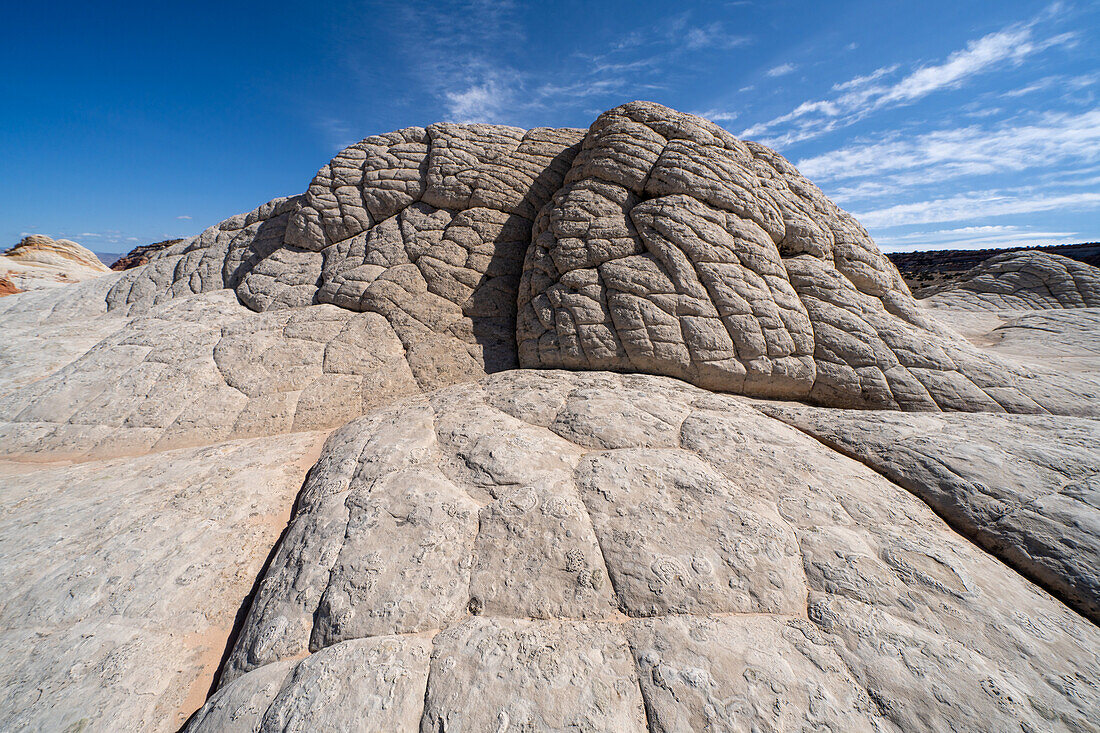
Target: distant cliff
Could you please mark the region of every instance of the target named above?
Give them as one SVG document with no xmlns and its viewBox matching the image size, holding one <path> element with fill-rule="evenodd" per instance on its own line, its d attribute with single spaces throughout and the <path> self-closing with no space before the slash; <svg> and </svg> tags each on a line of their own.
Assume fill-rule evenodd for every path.
<svg viewBox="0 0 1100 733">
<path fill-rule="evenodd" d="M 886 254 L 901 273 L 914 295 L 918 296 L 927 295 L 988 259 L 1011 251 L 1034 250 L 1055 254 L 1095 266 L 1100 267 L 1100 242 L 1067 245 L 1057 245 L 1026 248 L 1011 248 L 972 250 L 940 250 Z"/>
</svg>

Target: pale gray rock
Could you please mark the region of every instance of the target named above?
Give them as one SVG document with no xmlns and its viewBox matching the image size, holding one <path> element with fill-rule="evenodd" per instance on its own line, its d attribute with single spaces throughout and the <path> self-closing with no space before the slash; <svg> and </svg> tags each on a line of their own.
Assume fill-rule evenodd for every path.
<svg viewBox="0 0 1100 733">
<path fill-rule="evenodd" d="M 748 615 L 719 617 L 667 616 L 631 626 L 631 642 L 649 715 L 649 730 L 656 732 L 719 730 L 787 730 L 873 731 L 890 729 L 867 693 L 856 681 L 824 633 L 805 618 Z"/>
<path fill-rule="evenodd" d="M 521 620 L 506 618 L 473 618 L 436 636 L 420 731 L 499 731 L 512 729 L 538 731 L 577 730 L 647 731 L 646 716 L 630 650 L 620 624 Z"/>
<path fill-rule="evenodd" d="M 175 729 L 201 705 L 217 670 L 218 690 L 190 720 L 190 730 L 378 729 L 395 730 L 798 728 L 878 730 L 1092 730 L 1100 717 L 1097 627 L 1064 604 L 1092 590 L 1095 432 L 1089 419 L 948 415 L 969 448 L 930 441 L 944 466 L 974 459 L 957 497 L 979 533 L 1000 537 L 1057 599 L 951 530 L 913 492 L 933 504 L 944 497 L 899 484 L 740 399 L 701 388 L 856 407 L 1096 415 L 1100 401 L 1089 309 L 962 311 L 918 305 L 863 230 L 772 151 L 655 104 L 635 103 L 604 114 L 589 131 L 444 124 L 375 136 L 341 151 L 299 196 L 275 200 L 160 251 L 144 266 L 48 292 L 0 298 L 0 445 L 5 599 L 0 603 L 0 728 Z M 868 425 L 905 425 L 879 409 L 849 416 Z M 586 370 L 485 373 L 520 364 Z M 1014 510 L 998 515 L 984 504 L 991 495 Z M 315 464 L 321 434 L 337 426 Z"/>
<path fill-rule="evenodd" d="M 241 306 L 230 291 L 223 290 L 167 301 L 123 323 L 113 317 L 60 323 L 62 333 L 82 329 L 110 334 L 78 358 L 46 377 L 0 395 L 0 452 L 10 457 L 63 458 L 133 455 L 242 437 L 331 428 L 393 398 L 418 391 L 400 343 L 385 320 L 376 314 L 356 314 L 329 305 L 256 313 Z M 87 343 L 82 339 L 70 342 L 77 351 Z"/>
<path fill-rule="evenodd" d="M 295 517 L 262 583 L 222 677 L 224 695 L 270 665 L 312 654 L 311 659 L 354 639 L 389 639 L 397 629 L 431 640 L 432 656 L 419 724 L 421 730 L 563 729 L 690 730 L 701 726 L 905 730 L 982 729 L 1087 730 L 1100 712 L 1100 693 L 1089 680 L 1100 673 L 1100 634 L 1096 626 L 953 531 L 919 499 L 872 470 L 737 398 L 717 395 L 657 376 L 548 372 L 507 372 L 400 403 L 360 418 L 333 433 L 303 489 Z M 629 404 L 640 413 L 664 417 L 605 437 L 597 411 L 583 409 L 591 401 L 604 405 Z M 352 520 L 364 501 L 380 508 L 372 525 Z M 335 629 L 324 599 L 339 596 L 340 634 Z"/>
<path fill-rule="evenodd" d="M 1042 585 L 1095 622 L 1100 622 L 1100 421 L 1046 416 L 957 415 L 911 415 L 899 413 L 834 410 L 778 404 L 761 404 L 761 410 L 795 426 L 833 448 L 856 458 L 921 498 L 956 529 L 1029 578 Z"/>
<path fill-rule="evenodd" d="M 111 272 L 110 268 L 103 264 L 93 252 L 68 239 L 55 240 L 45 235 L 30 235 L 23 238 L 19 243 L 0 254 L 0 276 L 19 291 L 30 291 L 44 289 L 51 289 L 102 276 Z"/>
<path fill-rule="evenodd" d="M 994 310 L 998 309 L 1029 310 L 1100 307 L 1100 268 L 1058 255 L 1037 251 L 1022 250 L 1003 254 L 987 259 L 927 299 L 934 307 L 962 310 Z"/>
<path fill-rule="evenodd" d="M 0 460 L 0 566 L 0 725 L 6 730 L 176 730 L 202 703 L 215 678 L 239 610 L 286 522 L 306 468 L 314 462 L 325 433 L 307 433 L 231 442 L 133 458 L 91 461 L 72 465 L 37 465 Z"/>
<path fill-rule="evenodd" d="M 520 364 L 525 367 L 594 369 L 665 374 L 711 389 L 764 397 L 807 400 L 830 406 L 893 409 L 1079 413 L 1070 385 L 1055 379 L 1037 387 L 1027 371 L 982 354 L 931 319 L 916 304 L 898 273 L 852 216 L 839 209 L 777 153 L 758 144 L 742 142 L 709 121 L 649 103 L 634 102 L 603 113 L 589 129 L 563 185 L 536 220 L 520 286 L 517 331 Z"/>
<path fill-rule="evenodd" d="M 286 731 L 346 730 L 415 731 L 421 718 L 429 665 L 430 639 L 416 636 L 378 636 L 337 644 L 298 662 L 289 661 L 268 665 L 221 689 L 184 729 L 274 733 Z"/>
</svg>

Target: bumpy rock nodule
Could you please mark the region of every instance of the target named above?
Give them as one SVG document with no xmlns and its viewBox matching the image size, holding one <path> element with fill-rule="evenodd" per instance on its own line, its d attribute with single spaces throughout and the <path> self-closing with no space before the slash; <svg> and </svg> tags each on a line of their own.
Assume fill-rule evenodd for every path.
<svg viewBox="0 0 1100 733">
<path fill-rule="evenodd" d="M 898 273 L 854 218 L 839 209 L 780 155 L 765 147 L 741 141 L 704 119 L 638 101 L 608 111 L 586 131 L 443 124 L 374 136 L 347 148 L 319 172 L 303 196 L 278 200 L 180 243 L 123 279 L 107 294 L 111 308 L 230 287 L 245 305 L 259 311 L 324 303 L 383 315 L 407 349 L 410 366 L 420 385 L 434 387 L 468 379 L 470 374 L 519 366 L 642 372 L 673 376 L 709 389 L 759 396 L 804 399 L 828 406 L 897 409 L 1077 413 L 1083 409 L 1071 385 L 1037 386 L 1028 371 L 978 352 L 918 308 Z"/>
</svg>

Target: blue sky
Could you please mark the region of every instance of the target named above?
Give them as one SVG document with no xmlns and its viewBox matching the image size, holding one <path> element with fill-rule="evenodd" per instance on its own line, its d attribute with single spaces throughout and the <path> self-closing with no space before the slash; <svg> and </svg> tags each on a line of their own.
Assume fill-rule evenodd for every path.
<svg viewBox="0 0 1100 733">
<path fill-rule="evenodd" d="M 508 2 L 478 0 L 457 2 L 185 3 L 23 3 L 7 8 L 0 52 L 0 247 L 14 244 L 25 232 L 72 238 L 99 252 L 124 252 L 137 244 L 186 235 L 278 196 L 302 192 L 314 172 L 341 147 L 370 134 L 443 120 L 586 127 L 600 111 L 632 99 L 648 99 L 709 117 L 735 134 L 776 147 L 843 207 L 857 215 L 884 250 L 1000 246 L 1100 240 L 1100 4 L 1087 0 L 1056 2 L 871 2 Z"/>
</svg>

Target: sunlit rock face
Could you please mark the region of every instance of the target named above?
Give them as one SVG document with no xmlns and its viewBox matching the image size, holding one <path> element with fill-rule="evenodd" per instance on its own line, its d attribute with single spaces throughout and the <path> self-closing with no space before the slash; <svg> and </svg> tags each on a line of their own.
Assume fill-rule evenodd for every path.
<svg viewBox="0 0 1100 733">
<path fill-rule="evenodd" d="M 953 531 L 919 499 L 874 471 L 736 397 L 717 395 L 664 377 L 557 371 L 510 371 L 394 404 L 350 423 L 332 435 L 300 495 L 297 513 L 270 565 L 215 693 L 192 721 L 191 732 L 221 730 L 232 721 L 242 730 L 376 727 L 387 730 L 751 730 L 951 730 L 1018 727 L 1069 730 L 1085 724 L 1100 702 L 1088 680 L 1100 672 L 1097 628 Z"/>
<path fill-rule="evenodd" d="M 602 114 L 588 130 L 440 124 L 370 137 L 344 150 L 318 173 L 303 196 L 277 200 L 180 243 L 122 279 L 107 297 L 113 308 L 230 287 L 245 306 L 260 311 L 322 303 L 383 315 L 406 348 L 410 367 L 421 385 L 440 386 L 479 374 L 518 366 L 643 372 L 677 377 L 706 388 L 757 396 L 804 399 L 828 406 L 924 410 L 1075 412 L 1071 391 L 1033 386 L 1026 372 L 981 355 L 919 310 L 898 273 L 861 227 L 772 149 L 735 138 L 709 121 L 640 101 Z"/>
<path fill-rule="evenodd" d="M 929 302 L 939 307 L 966 310 L 1040 310 L 1070 308 L 1100 308 L 1100 268 L 1058 255 L 1035 251 L 1016 251 L 992 257 L 973 268 L 949 286 L 929 298 Z"/>
<path fill-rule="evenodd" d="M 109 273 L 110 269 L 100 261 L 94 253 L 77 243 L 66 239 L 55 240 L 45 235 L 30 235 L 23 238 L 19 243 L 0 254 L 0 296 L 17 292 L 42 289 L 68 285 Z"/>
<path fill-rule="evenodd" d="M 1096 307 L 960 310 L 915 301 L 863 230 L 775 153 L 660 105 L 634 103 L 604 113 L 588 131 L 442 124 L 371 137 L 339 153 L 300 195 L 275 200 L 153 254 L 149 263 L 65 287 L 0 298 L 0 583 L 0 729 L 268 730 L 1087 730 L 1100 716 L 1097 610 L 1100 510 L 1095 447 L 1100 436 Z M 1018 293 L 1007 266 L 984 279 Z"/>
</svg>

